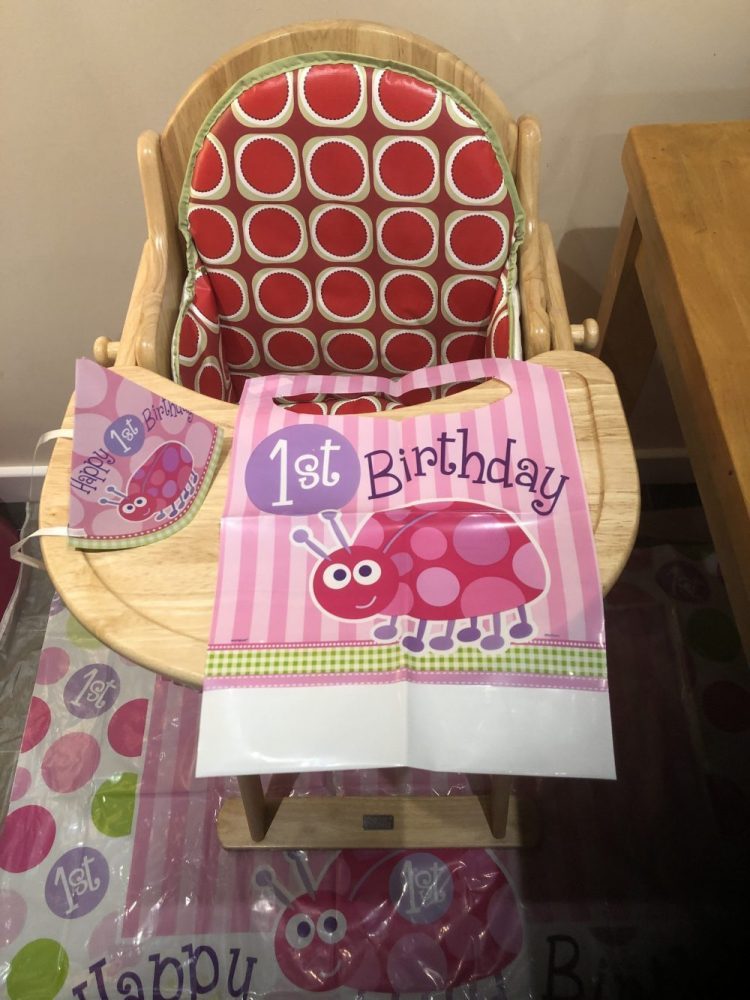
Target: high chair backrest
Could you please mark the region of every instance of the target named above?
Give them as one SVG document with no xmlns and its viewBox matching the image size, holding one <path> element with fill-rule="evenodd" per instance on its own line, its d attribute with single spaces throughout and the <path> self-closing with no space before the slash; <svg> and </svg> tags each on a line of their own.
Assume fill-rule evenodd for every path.
<svg viewBox="0 0 750 1000">
<path fill-rule="evenodd" d="M 511 168 L 515 155 L 516 127 L 496 97 L 459 60 L 422 40 L 378 26 L 335 22 L 333 26 L 308 25 L 269 37 L 228 58 L 194 87 L 177 110 L 161 139 L 168 185 L 178 202 L 178 220 L 187 244 L 188 273 L 172 348 L 173 378 L 205 394 L 236 401 L 246 378 L 281 371 L 395 374 L 438 363 L 512 352 L 513 319 L 510 292 L 516 281 L 517 252 L 523 232 L 523 215 Z M 239 77 L 218 96 L 185 150 L 186 118 L 194 119 L 235 71 Z M 175 159 L 186 161 L 180 195 Z"/>
</svg>

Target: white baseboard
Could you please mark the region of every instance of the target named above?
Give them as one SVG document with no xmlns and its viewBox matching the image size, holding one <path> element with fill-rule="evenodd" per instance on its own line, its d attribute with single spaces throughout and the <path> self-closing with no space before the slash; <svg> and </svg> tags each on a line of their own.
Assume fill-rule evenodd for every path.
<svg viewBox="0 0 750 1000">
<path fill-rule="evenodd" d="M 26 502 L 30 499 L 38 500 L 43 480 L 47 470 L 47 465 L 4 466 L 0 465 L 0 501 L 7 503 Z"/>
</svg>

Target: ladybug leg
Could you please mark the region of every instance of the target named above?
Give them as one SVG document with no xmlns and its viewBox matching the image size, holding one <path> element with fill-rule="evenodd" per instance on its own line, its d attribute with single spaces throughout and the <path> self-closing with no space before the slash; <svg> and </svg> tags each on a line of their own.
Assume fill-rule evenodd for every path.
<svg viewBox="0 0 750 1000">
<path fill-rule="evenodd" d="M 510 635 L 513 639 L 521 639 L 528 638 L 532 633 L 534 629 L 532 624 L 528 620 L 526 606 L 522 604 L 517 610 L 519 615 L 520 621 L 511 627 L 509 631 Z"/>
<path fill-rule="evenodd" d="M 506 643 L 501 634 L 501 614 L 498 612 L 492 615 L 493 632 L 482 639 L 480 644 L 483 650 L 492 651 L 502 649 Z"/>
<path fill-rule="evenodd" d="M 431 639 L 429 644 L 431 648 L 440 651 L 448 651 L 452 649 L 454 645 L 452 636 L 456 623 L 455 619 L 446 623 L 446 630 L 444 635 L 435 636 Z"/>
<path fill-rule="evenodd" d="M 473 642 L 480 638 L 481 632 L 477 626 L 478 618 L 473 616 L 470 620 L 470 626 L 463 628 L 458 632 L 457 637 L 461 642 Z"/>
<path fill-rule="evenodd" d="M 375 628 L 373 632 L 373 637 L 382 640 L 387 640 L 395 638 L 398 632 L 396 625 L 397 616 L 390 616 L 390 622 L 387 624 L 383 624 Z"/>
<path fill-rule="evenodd" d="M 412 636 L 406 636 L 402 638 L 402 643 L 405 648 L 412 652 L 419 652 L 423 651 L 424 647 L 423 637 L 427 626 L 427 621 L 423 619 L 419 621 L 416 635 Z"/>
</svg>

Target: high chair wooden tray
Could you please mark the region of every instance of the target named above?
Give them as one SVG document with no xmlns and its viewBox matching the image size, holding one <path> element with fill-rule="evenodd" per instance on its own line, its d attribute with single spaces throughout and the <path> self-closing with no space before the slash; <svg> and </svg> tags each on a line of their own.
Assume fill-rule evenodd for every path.
<svg viewBox="0 0 750 1000">
<path fill-rule="evenodd" d="M 118 373 L 222 426 L 226 432 L 217 475 L 200 510 L 190 524 L 164 540 L 135 548 L 110 551 L 86 551 L 73 548 L 64 537 L 42 537 L 44 562 L 56 588 L 72 613 L 95 637 L 127 658 L 176 681 L 199 688 L 202 684 L 208 636 L 214 600 L 220 524 L 228 482 L 228 460 L 237 406 L 199 395 L 140 367 L 122 367 Z M 555 351 L 536 356 L 532 362 L 557 368 L 562 373 L 573 422 L 587 492 L 603 591 L 607 592 L 617 578 L 632 547 L 638 521 L 639 489 L 634 457 L 615 382 L 607 367 L 595 358 L 574 352 Z M 67 525 L 72 441 L 61 439 L 55 445 L 41 497 L 40 526 L 45 527 Z M 498 382 L 489 382 L 458 394 L 426 404 L 374 415 L 374 419 L 402 418 L 441 408 L 453 411 L 475 408 L 498 398 L 505 391 Z M 62 427 L 73 427 L 73 403 L 71 399 Z"/>
</svg>

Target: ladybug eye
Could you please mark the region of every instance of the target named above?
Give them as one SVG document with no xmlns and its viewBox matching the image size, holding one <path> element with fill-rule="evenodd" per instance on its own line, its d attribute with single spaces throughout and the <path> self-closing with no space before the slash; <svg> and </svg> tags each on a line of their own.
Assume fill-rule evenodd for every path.
<svg viewBox="0 0 750 1000">
<path fill-rule="evenodd" d="M 366 585 L 370 585 L 375 583 L 381 578 L 381 567 L 374 560 L 363 560 L 354 567 L 354 577 L 357 582 Z"/>
<path fill-rule="evenodd" d="M 335 944 L 342 940 L 346 933 L 347 925 L 344 915 L 339 911 L 331 909 L 323 912 L 319 918 L 317 924 L 317 931 L 320 938 L 327 944 Z"/>
<path fill-rule="evenodd" d="M 147 504 L 147 498 L 144 496 L 137 496 L 134 500 L 135 507 L 142 508 Z"/>
<path fill-rule="evenodd" d="M 134 513 L 136 509 L 134 504 L 131 502 L 122 505 L 122 512 L 127 515 Z"/>
<path fill-rule="evenodd" d="M 285 933 L 286 939 L 290 946 L 297 950 L 307 947 L 314 940 L 314 924 L 311 918 L 304 914 L 298 914 L 293 917 L 287 925 Z"/>
<path fill-rule="evenodd" d="M 343 564 L 339 563 L 334 563 L 326 568 L 323 574 L 322 579 L 326 587 L 333 590 L 341 589 L 347 586 L 351 579 L 351 570 Z"/>
</svg>

